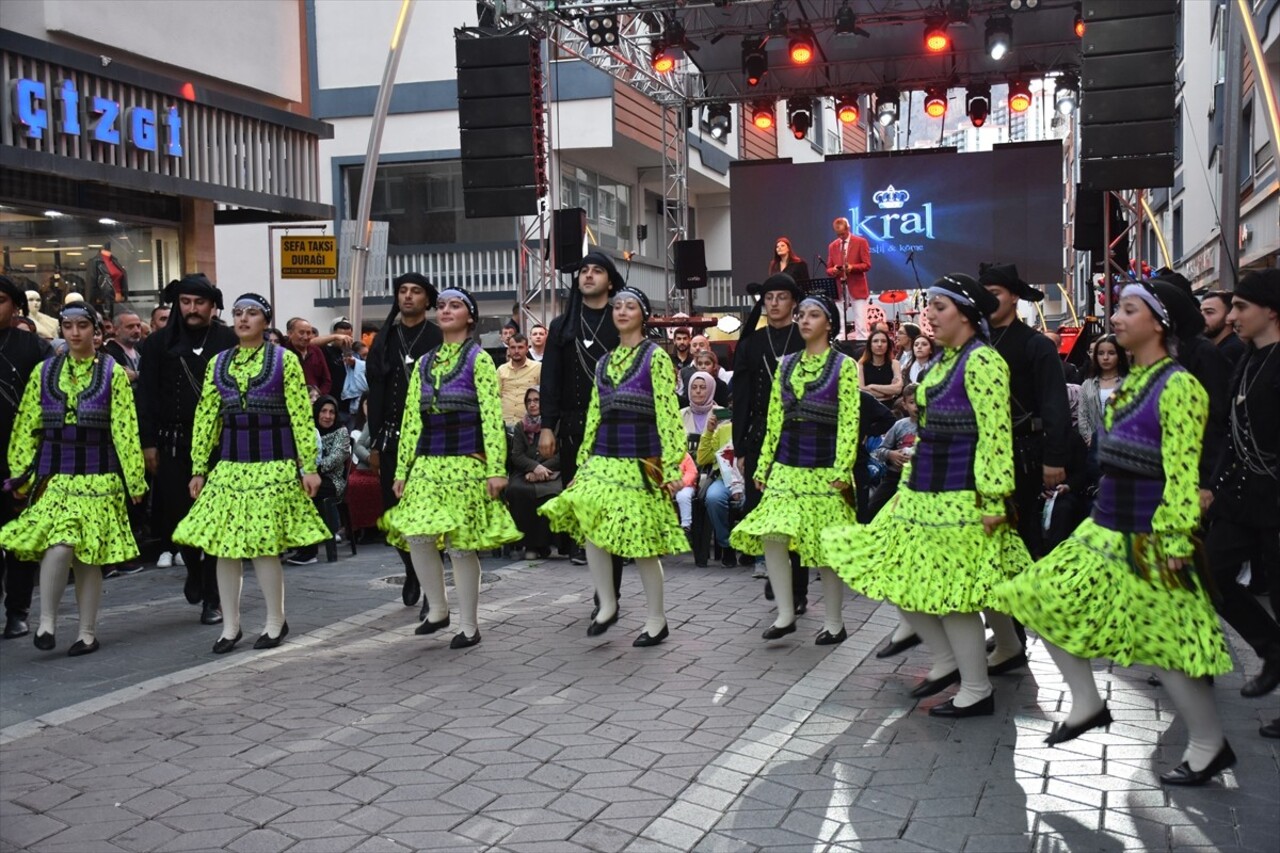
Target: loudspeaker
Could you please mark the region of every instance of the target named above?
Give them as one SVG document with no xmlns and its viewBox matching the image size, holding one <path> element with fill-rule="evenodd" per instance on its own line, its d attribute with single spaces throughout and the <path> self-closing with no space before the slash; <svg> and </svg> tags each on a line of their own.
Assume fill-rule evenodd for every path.
<svg viewBox="0 0 1280 853">
<path fill-rule="evenodd" d="M 673 245 L 673 254 L 677 287 L 683 289 L 694 289 L 708 286 L 707 266 L 705 259 L 705 244 L 703 240 L 677 240 Z"/>
<path fill-rule="evenodd" d="M 1095 266 L 1099 266 L 1105 257 L 1104 248 L 1103 209 L 1103 192 L 1088 188 L 1085 183 L 1078 183 L 1077 187 L 1075 213 L 1073 221 L 1073 248 L 1090 252 Z M 1113 199 L 1110 210 L 1111 215 L 1110 230 L 1115 245 L 1114 252 L 1118 262 L 1123 266 L 1128 265 L 1129 251 L 1129 237 L 1117 238 L 1128 224 L 1125 209 L 1117 200 Z"/>
<path fill-rule="evenodd" d="M 584 255 L 586 235 L 586 225 L 587 215 L 584 208 L 569 208 L 554 211 L 553 220 L 553 241 L 555 249 L 553 264 L 559 272 L 573 272 L 579 266 Z"/>
</svg>

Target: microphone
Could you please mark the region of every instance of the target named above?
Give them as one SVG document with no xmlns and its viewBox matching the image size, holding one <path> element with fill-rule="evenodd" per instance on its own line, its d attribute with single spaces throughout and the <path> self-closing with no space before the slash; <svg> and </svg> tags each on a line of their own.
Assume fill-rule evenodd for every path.
<svg viewBox="0 0 1280 853">
<path fill-rule="evenodd" d="M 914 249 L 908 253 L 908 254 L 904 262 L 904 265 L 912 263 L 914 256 Z"/>
</svg>

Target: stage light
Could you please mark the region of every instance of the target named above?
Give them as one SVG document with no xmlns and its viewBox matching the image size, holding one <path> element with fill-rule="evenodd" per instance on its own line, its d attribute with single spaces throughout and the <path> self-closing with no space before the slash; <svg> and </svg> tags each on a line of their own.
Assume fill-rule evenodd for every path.
<svg viewBox="0 0 1280 853">
<path fill-rule="evenodd" d="M 970 22 L 970 0 L 950 0 L 947 6 L 946 17 L 950 23 L 964 24 Z"/>
<path fill-rule="evenodd" d="M 758 86 L 768 70 L 768 60 L 763 37 L 748 36 L 743 39 L 742 46 L 742 61 L 744 78 L 748 86 Z"/>
<path fill-rule="evenodd" d="M 898 104 L 900 93 L 896 88 L 886 87 L 876 91 L 876 114 L 878 123 L 886 127 L 898 120 Z"/>
<path fill-rule="evenodd" d="M 768 101 L 759 101 L 752 105 L 752 123 L 759 129 L 764 130 L 768 130 L 774 127 L 775 122 L 774 111 L 774 105 Z"/>
<path fill-rule="evenodd" d="M 1012 20 L 1007 17 L 996 18 L 992 17 L 987 20 L 985 27 L 985 40 L 987 52 L 993 60 L 1000 61 L 1010 51 L 1012 44 Z"/>
<path fill-rule="evenodd" d="M 677 61 L 673 53 L 659 41 L 654 44 L 651 62 L 652 67 L 655 72 L 662 74 L 670 73 L 676 67 Z"/>
<path fill-rule="evenodd" d="M 805 65 L 812 61 L 816 53 L 814 40 L 812 32 L 808 30 L 800 30 L 792 37 L 789 44 L 789 52 L 792 62 L 798 65 Z"/>
<path fill-rule="evenodd" d="M 1076 110 L 1079 102 L 1079 80 L 1075 74 L 1065 73 L 1057 79 L 1055 93 L 1055 105 L 1058 112 L 1063 115 L 1069 115 Z"/>
<path fill-rule="evenodd" d="M 1009 8 L 1014 11 L 1019 11 L 1025 8 L 1028 11 L 1036 8 L 1039 4 L 1039 0 L 1009 0 Z"/>
<path fill-rule="evenodd" d="M 979 85 L 975 84 L 968 87 L 966 95 L 966 113 L 974 127 L 979 128 L 984 125 L 990 111 L 991 86 L 986 84 Z"/>
<path fill-rule="evenodd" d="M 1079 38 L 1083 38 L 1086 28 L 1085 22 L 1083 17 L 1081 4 L 1077 3 L 1075 7 L 1074 26 L 1075 35 Z"/>
<path fill-rule="evenodd" d="M 593 47 L 616 46 L 618 41 L 617 15 L 596 14 L 586 17 L 586 26 L 589 42 Z"/>
<path fill-rule="evenodd" d="M 716 139 L 722 141 L 726 138 L 732 126 L 732 113 L 730 105 L 726 103 L 708 104 L 707 111 L 707 121 L 710 133 Z"/>
<path fill-rule="evenodd" d="M 768 33 L 772 36 L 785 36 L 787 32 L 787 26 L 788 26 L 786 14 L 782 0 L 776 0 L 767 20 Z"/>
<path fill-rule="evenodd" d="M 1025 112 L 1030 106 L 1032 99 L 1030 88 L 1026 82 L 1018 80 L 1008 83 L 1008 105 L 1010 110 L 1015 113 Z"/>
<path fill-rule="evenodd" d="M 788 125 L 796 139 L 804 139 L 812 125 L 813 111 L 813 102 L 811 98 L 805 97 L 795 97 L 787 100 Z"/>
<path fill-rule="evenodd" d="M 852 35 L 856 34 L 857 28 L 855 14 L 849 4 L 851 0 L 845 0 L 842 6 L 838 11 L 835 20 L 835 35 Z"/>
<path fill-rule="evenodd" d="M 845 95 L 839 97 L 836 102 L 836 112 L 839 120 L 845 124 L 852 124 L 857 122 L 860 117 L 860 112 L 857 95 Z"/>
<path fill-rule="evenodd" d="M 932 18 L 926 21 L 924 39 L 925 48 L 928 52 L 939 53 L 948 49 L 952 43 L 947 31 L 947 22 L 945 18 Z"/>
<path fill-rule="evenodd" d="M 926 88 L 924 106 L 926 114 L 933 118 L 941 118 L 947 112 L 947 90 L 945 86 L 934 86 Z"/>
</svg>

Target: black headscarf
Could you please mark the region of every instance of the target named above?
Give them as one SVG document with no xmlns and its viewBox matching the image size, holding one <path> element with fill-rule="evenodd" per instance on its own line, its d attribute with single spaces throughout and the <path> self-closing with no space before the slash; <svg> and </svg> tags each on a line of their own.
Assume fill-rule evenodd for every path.
<svg viewBox="0 0 1280 853">
<path fill-rule="evenodd" d="M 1244 275 L 1237 284 L 1234 295 L 1254 304 L 1273 309 L 1280 310 L 1280 270 L 1273 269 L 1252 271 Z"/>
<path fill-rule="evenodd" d="M 391 308 L 366 361 L 366 369 L 374 371 L 376 375 L 386 376 L 403 367 L 400 357 L 393 350 L 389 336 L 393 330 L 396 317 L 400 314 L 398 295 L 400 287 L 405 284 L 413 284 L 423 288 L 427 295 L 427 311 L 435 307 L 439 290 L 425 276 L 416 272 L 408 272 L 394 279 Z"/>
<path fill-rule="evenodd" d="M 162 292 L 162 301 L 171 306 L 171 317 L 160 334 L 166 334 L 164 350 L 171 350 L 181 342 L 183 335 L 187 333 L 186 323 L 182 316 L 179 301 L 180 295 L 191 295 L 213 301 L 216 312 L 224 308 L 222 293 L 203 273 L 191 273 L 178 280 L 171 281 Z M 216 318 L 210 318 L 211 326 Z"/>
<path fill-rule="evenodd" d="M 317 430 L 323 435 L 327 435 L 342 427 L 339 416 L 341 411 L 338 401 L 332 395 L 321 395 L 313 404 L 313 421 Z M 328 428 L 322 427 L 319 422 L 319 415 L 324 404 L 329 404 L 334 407 L 335 415 L 335 419 L 333 425 Z"/>
<path fill-rule="evenodd" d="M 972 277 L 961 273 L 951 273 L 940 278 L 927 290 L 926 295 L 929 299 L 939 295 L 949 298 L 956 306 L 957 310 L 970 321 L 979 336 L 985 340 L 990 338 L 988 318 L 998 309 L 999 303 L 996 297 L 990 293 Z"/>
<path fill-rule="evenodd" d="M 621 275 L 612 259 L 599 250 L 592 250 L 584 256 L 576 272 L 573 284 L 570 290 L 564 315 L 564 321 L 559 330 L 560 343 L 567 344 L 575 340 L 581 321 L 583 303 L 577 276 L 583 267 L 594 264 L 607 270 L 610 282 L 610 296 L 627 285 L 624 279 Z"/>
</svg>

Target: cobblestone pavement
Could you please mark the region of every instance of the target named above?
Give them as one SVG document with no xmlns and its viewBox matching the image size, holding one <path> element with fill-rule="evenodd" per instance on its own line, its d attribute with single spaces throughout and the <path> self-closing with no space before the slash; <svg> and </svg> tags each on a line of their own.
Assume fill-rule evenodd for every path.
<svg viewBox="0 0 1280 853">
<path fill-rule="evenodd" d="M 591 599 L 585 569 L 554 561 L 537 565 L 486 560 L 479 647 L 451 652 L 445 636 L 414 637 L 414 616 L 378 578 L 399 565 L 380 545 L 334 565 L 288 571 L 291 638 L 275 651 L 208 655 L 216 629 L 191 630 L 188 605 L 171 603 L 175 576 L 157 571 L 110 583 L 102 653 L 74 660 L 33 649 L 29 639 L 0 643 L 0 687 L 6 727 L 0 731 L 0 850 L 63 851 L 501 851 L 966 851 L 1277 850 L 1280 831 L 1278 743 L 1257 737 L 1258 723 L 1280 714 L 1277 699 L 1243 701 L 1239 672 L 1218 679 L 1215 691 L 1240 764 L 1203 789 L 1163 789 L 1156 775 L 1178 761 L 1185 734 L 1162 691 L 1139 669 L 1112 668 L 1098 674 L 1116 724 L 1056 749 L 1040 741 L 1064 711 L 1064 687 L 1042 647 L 1033 642 L 1030 675 L 996 677 L 996 716 L 950 722 L 926 716 L 925 709 L 946 695 L 914 703 L 906 692 L 928 667 L 922 651 L 879 662 L 873 652 L 895 622 L 891 610 L 857 597 L 844 604 L 849 641 L 838 647 L 814 647 L 823 605 L 815 600 L 796 634 L 769 645 L 758 638 L 772 615 L 748 569 L 696 569 L 680 559 L 668 563 L 666 596 L 672 639 L 653 649 L 631 647 L 643 619 L 639 580 L 627 576 L 620 622 L 601 639 L 584 636 Z M 262 607 L 246 578 L 245 623 L 255 634 Z M 58 645 L 65 650 L 75 630 L 67 597 Z"/>
</svg>

